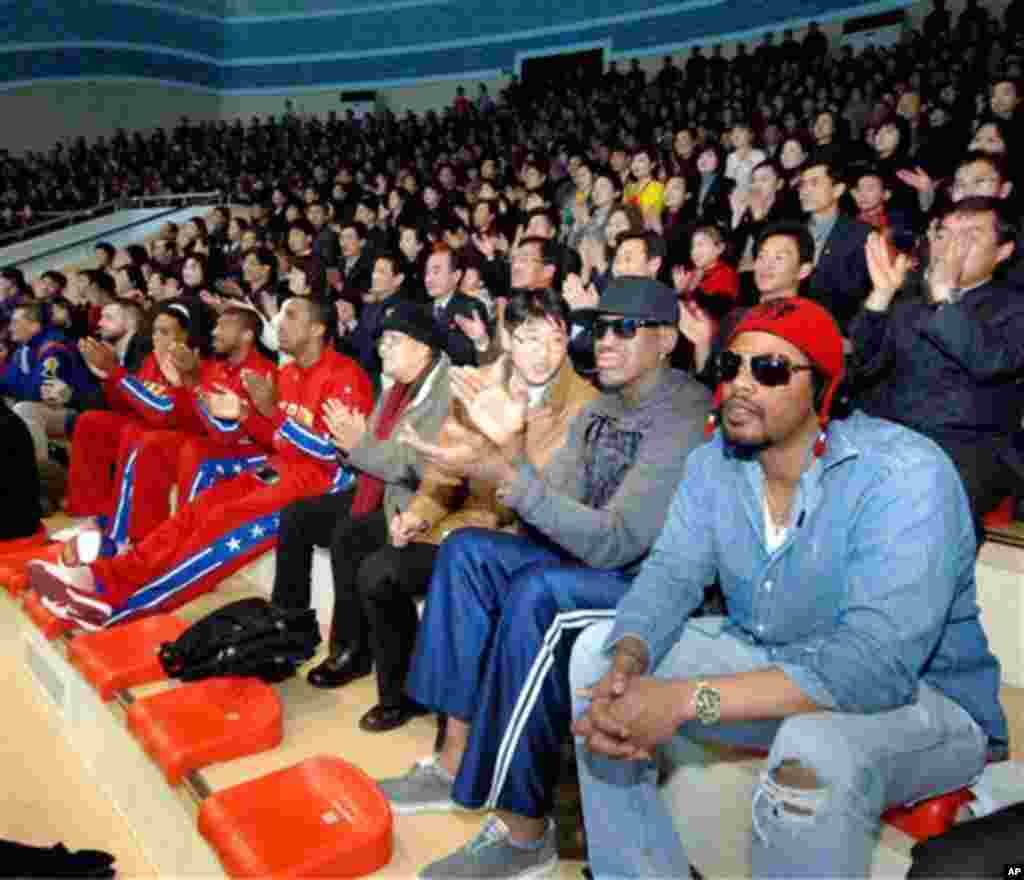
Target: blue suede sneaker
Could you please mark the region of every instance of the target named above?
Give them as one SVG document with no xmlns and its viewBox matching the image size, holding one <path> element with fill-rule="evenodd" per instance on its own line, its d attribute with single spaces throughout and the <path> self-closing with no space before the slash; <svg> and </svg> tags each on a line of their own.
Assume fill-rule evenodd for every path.
<svg viewBox="0 0 1024 880">
<path fill-rule="evenodd" d="M 553 876 L 558 869 L 554 821 L 549 820 L 544 837 L 535 848 L 526 848 L 512 843 L 508 826 L 498 817 L 491 815 L 475 838 L 445 858 L 431 863 L 419 872 L 418 877 L 424 880 L 502 880 L 542 878 Z"/>
</svg>

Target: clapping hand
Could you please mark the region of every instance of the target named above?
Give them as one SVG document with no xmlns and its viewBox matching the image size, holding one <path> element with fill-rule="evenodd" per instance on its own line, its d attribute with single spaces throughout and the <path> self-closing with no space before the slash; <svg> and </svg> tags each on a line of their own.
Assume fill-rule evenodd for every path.
<svg viewBox="0 0 1024 880">
<path fill-rule="evenodd" d="M 584 287 L 581 277 L 575 273 L 569 273 L 563 284 L 563 297 L 569 305 L 571 310 L 588 309 L 597 308 L 600 298 L 593 284 Z"/>
<path fill-rule="evenodd" d="M 688 270 L 681 264 L 674 267 L 672 273 L 673 281 L 675 289 L 678 293 L 687 293 L 692 291 L 697 285 L 700 276 L 696 270 Z"/>
<path fill-rule="evenodd" d="M 272 417 L 276 406 L 276 391 L 272 377 L 252 370 L 244 369 L 241 376 L 243 386 L 253 405 L 260 414 L 267 418 Z"/>
<path fill-rule="evenodd" d="M 473 342 L 478 351 L 483 351 L 488 347 L 490 340 L 486 324 L 478 313 L 474 311 L 471 316 L 456 315 L 454 320 L 459 329 Z"/>
<path fill-rule="evenodd" d="M 900 253 L 893 254 L 886 238 L 878 232 L 872 232 L 868 237 L 865 247 L 865 256 L 873 288 L 867 304 L 869 308 L 873 306 L 879 309 L 886 309 L 899 289 L 903 286 L 910 267 L 910 259 L 906 254 Z"/>
<path fill-rule="evenodd" d="M 178 374 L 180 384 L 193 385 L 197 380 L 201 362 L 198 350 L 190 348 L 184 343 L 177 343 L 168 350 L 168 359 Z"/>
<path fill-rule="evenodd" d="M 339 333 L 344 336 L 348 331 L 349 326 L 356 321 L 356 313 L 354 305 L 346 299 L 338 299 L 335 306 L 339 328 Z"/>
<path fill-rule="evenodd" d="M 678 327 L 680 332 L 695 348 L 710 347 L 714 334 L 714 323 L 709 314 L 696 303 L 691 300 L 687 300 L 680 303 Z"/>
<path fill-rule="evenodd" d="M 515 478 L 515 469 L 505 458 L 499 449 L 484 436 L 452 421 L 445 429 L 446 441 L 443 445 L 425 441 L 410 425 L 402 426 L 397 435 L 397 439 L 414 449 L 429 463 L 457 477 L 471 479 L 478 479 L 499 485 Z"/>
<path fill-rule="evenodd" d="M 118 366 L 117 356 L 112 346 L 108 343 L 97 340 L 89 337 L 80 340 L 78 348 L 89 370 L 99 378 L 104 379 Z"/>
<path fill-rule="evenodd" d="M 428 528 L 428 523 L 413 513 L 407 512 L 395 512 L 389 523 L 389 534 L 392 547 L 401 548 L 406 546 L 418 536 L 426 532 Z"/>
<path fill-rule="evenodd" d="M 901 169 L 896 172 L 896 176 L 900 181 L 921 193 L 929 192 L 933 190 L 935 185 L 933 180 L 924 169 L 919 166 L 912 169 Z"/>
<path fill-rule="evenodd" d="M 200 294 L 200 299 L 217 314 L 221 313 L 228 307 L 229 303 L 220 296 L 214 294 L 204 289 Z"/>
<path fill-rule="evenodd" d="M 493 259 L 496 253 L 497 247 L 497 239 L 493 236 L 474 233 L 472 237 L 473 244 L 484 258 L 489 261 Z"/>
<path fill-rule="evenodd" d="M 729 197 L 730 203 L 733 213 L 734 220 L 738 220 L 750 203 L 750 193 L 748 188 L 735 187 Z"/>
<path fill-rule="evenodd" d="M 183 383 L 181 375 L 171 355 L 171 348 L 165 348 L 161 349 L 154 349 L 153 355 L 156 360 L 162 375 L 167 384 L 172 387 L 180 387 Z"/>
<path fill-rule="evenodd" d="M 346 406 L 337 399 L 333 398 L 324 402 L 322 409 L 325 423 L 335 442 L 338 447 L 348 452 L 357 446 L 363 438 L 367 429 L 367 419 L 363 414 L 350 407 Z"/>
<path fill-rule="evenodd" d="M 244 416 L 244 403 L 241 397 L 229 389 L 221 385 L 214 385 L 212 391 L 203 393 L 203 399 L 209 413 L 215 418 L 227 421 L 238 421 Z"/>
<path fill-rule="evenodd" d="M 507 387 L 501 382 L 487 384 L 479 370 L 463 367 L 450 370 L 450 382 L 453 395 L 463 404 L 470 419 L 475 427 L 497 447 L 504 447 L 525 428 L 528 403 L 528 392 L 525 384 L 514 376 Z"/>
</svg>

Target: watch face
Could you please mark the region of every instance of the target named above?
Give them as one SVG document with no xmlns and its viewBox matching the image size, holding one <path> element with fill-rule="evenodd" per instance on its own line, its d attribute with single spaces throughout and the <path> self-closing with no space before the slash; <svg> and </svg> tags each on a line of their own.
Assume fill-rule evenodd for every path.
<svg viewBox="0 0 1024 880">
<path fill-rule="evenodd" d="M 696 718 L 703 724 L 716 724 L 720 718 L 720 695 L 718 691 L 708 685 L 703 685 L 696 690 L 694 701 Z"/>
</svg>

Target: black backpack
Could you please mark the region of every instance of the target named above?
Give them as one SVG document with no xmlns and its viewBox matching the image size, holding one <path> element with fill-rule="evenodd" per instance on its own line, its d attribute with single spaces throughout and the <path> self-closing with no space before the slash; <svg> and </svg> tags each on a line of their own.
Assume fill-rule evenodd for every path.
<svg viewBox="0 0 1024 880">
<path fill-rule="evenodd" d="M 291 677 L 299 665 L 313 657 L 321 640 L 320 630 L 313 609 L 293 610 L 280 608 L 261 598 L 249 598 L 233 602 L 197 621 L 174 641 L 162 643 L 159 652 L 160 663 L 168 676 L 186 681 L 223 676 L 253 676 L 268 682 L 279 682 Z"/>
</svg>

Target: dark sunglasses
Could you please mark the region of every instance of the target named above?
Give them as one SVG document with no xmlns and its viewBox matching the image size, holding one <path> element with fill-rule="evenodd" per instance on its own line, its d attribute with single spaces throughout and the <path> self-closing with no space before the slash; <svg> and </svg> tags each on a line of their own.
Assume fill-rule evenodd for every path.
<svg viewBox="0 0 1024 880">
<path fill-rule="evenodd" d="M 634 338 L 638 330 L 644 327 L 667 326 L 664 322 L 653 320 L 624 317 L 617 318 L 597 317 L 594 321 L 592 330 L 594 341 L 600 341 L 608 331 L 612 331 L 618 338 L 625 340 Z"/>
<path fill-rule="evenodd" d="M 814 371 L 813 365 L 793 365 L 784 355 L 774 354 L 759 354 L 749 358 L 750 372 L 758 384 L 767 387 L 777 387 L 786 385 L 790 382 L 793 373 L 803 371 Z M 745 358 L 734 352 L 726 350 L 719 354 L 717 364 L 718 379 L 722 382 L 732 382 L 737 378 Z"/>
</svg>

